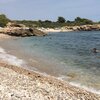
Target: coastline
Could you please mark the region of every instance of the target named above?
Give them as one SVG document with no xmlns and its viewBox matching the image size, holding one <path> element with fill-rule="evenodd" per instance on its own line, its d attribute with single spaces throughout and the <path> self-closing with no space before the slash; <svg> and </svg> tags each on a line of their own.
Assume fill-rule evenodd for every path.
<svg viewBox="0 0 100 100">
<path fill-rule="evenodd" d="M 0 96 L 1 97 L 0 99 L 21 99 L 23 100 L 27 98 L 28 99 L 32 99 L 34 98 L 36 100 L 38 99 L 41 100 L 45 99 L 48 100 L 67 99 L 70 100 L 99 100 L 100 98 L 100 94 L 94 93 L 85 89 L 81 87 L 78 87 L 78 85 L 75 86 L 75 84 L 71 84 L 62 80 L 58 79 L 55 77 L 47 75 L 45 75 L 41 73 L 34 71 L 30 71 L 26 69 L 25 69 L 17 64 L 18 63 L 16 59 L 16 64 L 11 65 L 13 64 L 7 62 L 6 60 L 1 62 L 0 63 L 0 77 L 1 75 L 0 82 L 1 80 L 0 89 L 1 89 Z M 11 35 L 9 38 L 9 35 L 2 35 L 0 38 L 0 39 L 4 39 L 11 38 Z M 5 53 L 5 51 L 1 50 L 0 53 Z"/>
<path fill-rule="evenodd" d="M 75 30 L 69 29 L 62 29 L 58 28 L 60 29 L 47 28 L 39 28 L 37 29 L 46 33 L 53 32 L 71 32 Z"/>
<path fill-rule="evenodd" d="M 77 26 L 78 25 L 74 26 L 65 26 L 61 27 L 51 28 L 47 27 L 49 28 L 39 27 L 31 27 L 33 28 L 29 27 L 26 27 L 26 26 L 22 24 L 18 24 L 9 22 L 6 26 L 7 27 L 1 28 L 0 29 L 0 34 L 3 34 L 1 35 L 5 34 L 6 36 L 6 34 L 10 36 L 22 37 L 37 36 L 44 36 L 48 34 L 46 33 L 55 32 L 65 32 L 80 31 L 100 31 L 100 24 L 96 24 L 90 25 L 92 24 L 87 25 L 83 25 Z"/>
<path fill-rule="evenodd" d="M 1 78 L 0 76 L 1 86 L 0 84 L 1 90 L 0 97 L 4 99 L 21 99 L 23 100 L 27 98 L 28 99 L 32 99 L 34 98 L 35 100 L 39 99 L 40 100 L 46 99 L 47 100 L 56 100 L 60 99 L 77 100 L 98 100 L 100 99 L 100 95 L 92 93 L 83 89 L 81 89 L 77 87 L 73 86 L 66 82 L 56 79 L 55 77 L 43 75 L 36 72 L 31 71 L 24 69 L 20 67 L 15 66 L 6 64 L 7 63 L 1 63 L 0 61 L 0 68 Z M 5 89 L 4 87 L 5 85 Z"/>
<path fill-rule="evenodd" d="M 76 86 L 75 87 L 73 83 L 73 85 L 69 83 L 52 76 L 43 74 L 39 72 L 27 70 L 28 69 L 23 69 L 25 68 L 20 66 L 24 66 L 20 64 L 22 63 L 17 64 L 8 63 L 6 60 L 0 60 L 0 83 L 1 81 L 0 88 L 1 92 L 0 93 L 0 99 L 21 99 L 23 100 L 27 98 L 28 99 L 33 99 L 38 100 L 36 99 L 43 100 L 43 99 L 50 100 L 66 99 L 71 100 L 98 100 L 100 99 L 100 95 L 96 93 L 93 93 L 80 87 Z M 0 51 L 0 54 L 7 54 L 2 48 Z M 18 63 L 16 59 L 16 63 Z"/>
<path fill-rule="evenodd" d="M 56 32 L 65 32 L 78 31 L 100 31 L 100 24 L 94 24 L 92 25 L 87 25 L 73 26 L 67 26 L 56 28 L 46 28 L 40 27 L 42 28 L 36 28 L 39 30 L 45 32 L 43 33 Z"/>
</svg>

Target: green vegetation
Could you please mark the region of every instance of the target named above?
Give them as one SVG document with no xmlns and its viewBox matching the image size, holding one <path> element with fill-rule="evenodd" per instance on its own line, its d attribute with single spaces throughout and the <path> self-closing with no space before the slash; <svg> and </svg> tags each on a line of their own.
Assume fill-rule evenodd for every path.
<svg viewBox="0 0 100 100">
<path fill-rule="evenodd" d="M 5 16 L 7 15 L 1 14 L 0 17 L 0 27 L 2 27 L 6 26 L 6 25 L 10 20 Z"/>
<path fill-rule="evenodd" d="M 65 23 L 66 21 L 64 17 L 58 17 L 58 18 L 57 22 L 60 23 Z"/>
<path fill-rule="evenodd" d="M 57 21 L 53 22 L 55 21 L 46 20 L 44 21 L 40 20 L 36 21 L 30 20 L 15 20 L 11 22 L 15 22 L 19 24 L 23 24 L 29 27 L 37 27 L 52 28 L 57 28 L 65 26 L 69 26 L 82 25 L 86 25 L 90 24 L 91 25 L 96 23 L 94 22 L 91 20 L 84 18 L 82 18 L 78 17 L 74 19 L 76 20 L 72 21 L 67 20 L 67 22 L 65 18 L 60 16 L 61 17 L 58 17 Z M 0 27 L 4 27 L 10 20 L 5 16 L 7 15 L 1 14 L 0 17 Z M 98 23 L 100 23 L 100 22 L 95 22 Z"/>
<path fill-rule="evenodd" d="M 93 24 L 93 21 L 92 21 L 88 19 L 78 17 L 76 18 L 74 23 L 77 25 L 82 25 Z"/>
<path fill-rule="evenodd" d="M 57 21 L 54 22 L 54 21 L 47 20 L 43 21 L 42 20 L 34 21 L 22 20 L 24 21 L 16 21 L 17 23 L 21 23 L 26 25 L 27 26 L 34 27 L 38 27 L 51 28 L 57 28 L 65 26 L 74 26 L 78 25 L 76 26 L 81 25 L 86 25 L 91 24 L 89 25 L 96 24 L 91 20 L 87 19 L 78 17 L 74 19 L 76 20 L 72 21 L 68 21 L 70 20 L 65 21 L 67 20 L 63 17 L 58 17 Z"/>
<path fill-rule="evenodd" d="M 54 22 L 48 20 L 42 21 L 41 20 L 37 21 L 35 21 L 23 20 L 21 21 L 19 20 L 14 21 L 19 24 L 23 24 L 29 27 L 39 27 L 50 28 L 54 28 L 59 27 L 66 26 L 66 23 L 62 23 Z"/>
</svg>

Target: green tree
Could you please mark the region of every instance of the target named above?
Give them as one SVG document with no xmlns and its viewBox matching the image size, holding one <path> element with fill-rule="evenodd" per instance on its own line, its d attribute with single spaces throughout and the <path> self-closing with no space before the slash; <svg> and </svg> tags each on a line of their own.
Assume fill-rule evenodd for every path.
<svg viewBox="0 0 100 100">
<path fill-rule="evenodd" d="M 84 25 L 89 24 L 93 24 L 93 21 L 88 19 L 84 18 L 77 17 L 74 22 L 75 22 L 76 25 Z"/>
<path fill-rule="evenodd" d="M 58 17 L 58 18 L 57 22 L 60 23 L 65 23 L 66 21 L 64 17 Z"/>
<path fill-rule="evenodd" d="M 76 19 L 75 17 L 75 22 L 81 22 L 83 20 L 79 17 L 77 17 Z"/>
<path fill-rule="evenodd" d="M 52 21 L 48 20 L 43 21 L 46 23 L 52 23 Z"/>
<path fill-rule="evenodd" d="M 0 26 L 2 27 L 6 26 L 6 25 L 10 20 L 5 16 L 7 15 L 1 14 L 0 17 Z"/>
</svg>

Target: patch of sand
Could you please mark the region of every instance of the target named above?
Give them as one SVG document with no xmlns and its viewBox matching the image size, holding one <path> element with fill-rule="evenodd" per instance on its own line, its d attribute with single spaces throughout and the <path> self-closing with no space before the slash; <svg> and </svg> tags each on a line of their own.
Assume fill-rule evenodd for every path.
<svg viewBox="0 0 100 100">
<path fill-rule="evenodd" d="M 0 33 L 0 39 L 8 38 L 12 37 L 6 34 Z"/>
</svg>

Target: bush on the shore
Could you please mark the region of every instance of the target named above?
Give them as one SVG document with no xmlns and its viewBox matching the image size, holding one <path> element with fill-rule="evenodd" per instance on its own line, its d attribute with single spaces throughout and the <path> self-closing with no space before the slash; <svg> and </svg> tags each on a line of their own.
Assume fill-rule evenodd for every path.
<svg viewBox="0 0 100 100">
<path fill-rule="evenodd" d="M 7 15 L 1 14 L 0 17 L 0 27 L 2 27 L 6 26 L 6 25 L 10 20 L 5 16 Z"/>
</svg>

